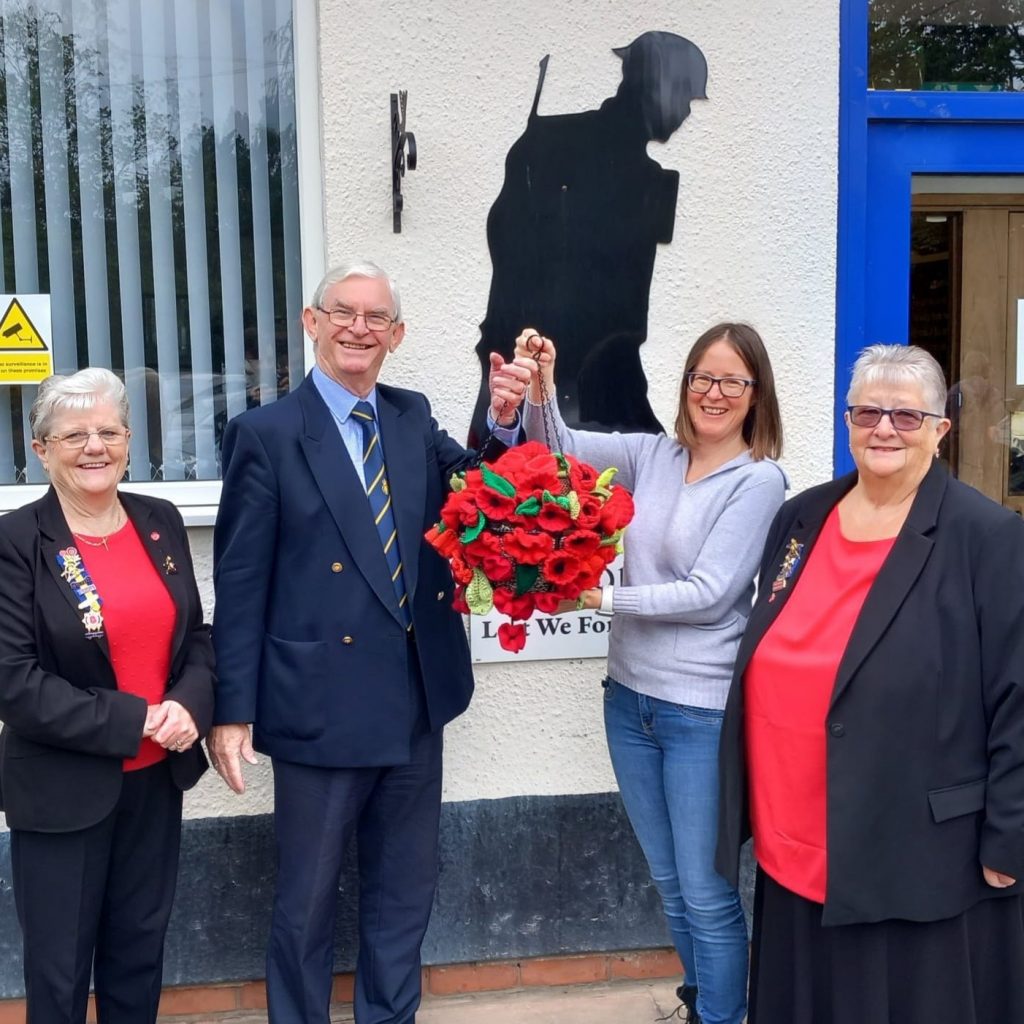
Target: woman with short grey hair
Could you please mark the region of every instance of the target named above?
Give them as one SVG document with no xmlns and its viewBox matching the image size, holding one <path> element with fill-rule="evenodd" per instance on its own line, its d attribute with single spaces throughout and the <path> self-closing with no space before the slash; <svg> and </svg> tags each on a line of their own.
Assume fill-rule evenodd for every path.
<svg viewBox="0 0 1024 1024">
<path fill-rule="evenodd" d="M 213 652 L 198 593 L 182 518 L 170 502 L 120 491 L 130 437 L 128 404 L 123 383 L 107 369 L 91 368 L 43 380 L 30 413 L 32 446 L 51 482 L 45 495 L 0 519 L 0 798 L 10 828 L 13 886 L 23 943 L 28 1020 L 85 1024 L 90 980 L 94 976 L 98 1019 L 106 1024 L 152 1024 L 156 1019 L 161 986 L 163 947 L 177 876 L 183 790 L 193 787 L 207 767 L 198 739 L 210 728 L 213 699 Z"/>
<path fill-rule="evenodd" d="M 53 375 L 45 379 L 40 385 L 30 411 L 30 428 L 34 439 L 41 440 L 49 433 L 54 416 L 63 411 L 82 411 L 98 403 L 107 403 L 116 410 L 122 427 L 128 429 L 129 406 L 125 384 L 108 369 L 91 367 L 79 371 L 71 376 Z"/>
<path fill-rule="evenodd" d="M 941 368 L 933 356 L 919 346 L 876 344 L 863 349 L 854 364 L 847 396 L 848 405 L 854 403 L 856 394 L 874 385 L 887 385 L 896 386 L 914 384 L 919 389 L 923 403 L 929 412 L 941 416 L 945 410 L 947 392 L 945 378 Z"/>
<path fill-rule="evenodd" d="M 739 651 L 722 733 L 717 870 L 735 881 L 742 841 L 752 832 L 758 865 L 748 1024 L 961 1024 L 1024 1021 L 1024 711 L 1024 524 L 1018 516 L 951 477 L 937 455 L 951 422 L 944 417 L 945 380 L 933 356 L 914 346 L 872 345 L 861 354 L 854 367 L 845 415 L 855 472 L 802 493 L 783 506 L 769 532 L 760 571 L 759 594 Z"/>
</svg>

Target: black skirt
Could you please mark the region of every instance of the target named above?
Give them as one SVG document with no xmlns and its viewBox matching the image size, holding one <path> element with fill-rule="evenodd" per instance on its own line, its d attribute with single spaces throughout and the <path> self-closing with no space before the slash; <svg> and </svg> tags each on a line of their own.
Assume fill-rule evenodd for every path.
<svg viewBox="0 0 1024 1024">
<path fill-rule="evenodd" d="M 755 897 L 748 1024 L 1024 1024 L 1024 904 L 1019 896 L 987 898 L 955 918 L 925 923 L 894 920 L 870 924 L 822 927 L 822 905 L 795 895 L 758 870 Z"/>
</svg>

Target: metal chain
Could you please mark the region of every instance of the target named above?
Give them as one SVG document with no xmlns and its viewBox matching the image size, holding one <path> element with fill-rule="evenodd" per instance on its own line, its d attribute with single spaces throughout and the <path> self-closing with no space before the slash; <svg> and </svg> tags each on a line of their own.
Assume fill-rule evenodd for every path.
<svg viewBox="0 0 1024 1024">
<path fill-rule="evenodd" d="M 542 422 L 544 431 L 545 443 L 552 452 L 563 452 L 563 445 L 553 407 L 553 397 L 549 392 L 543 374 L 539 373 L 538 378 L 541 396 Z M 483 461 L 483 454 L 495 434 L 502 416 L 508 407 L 507 399 L 502 404 L 494 420 L 494 424 L 478 447 L 476 455 L 469 465 L 469 468 L 479 468 Z M 539 334 L 533 334 L 526 341 L 528 348 L 534 338 L 540 340 Z M 524 394 L 524 404 L 527 399 Z"/>
<path fill-rule="evenodd" d="M 554 397 L 549 393 L 542 370 L 540 371 L 538 358 L 538 379 L 541 397 L 542 420 L 546 445 L 553 452 L 563 452 L 563 445 L 554 412 L 553 401 Z M 539 335 L 535 334 L 526 340 L 528 348 L 535 337 L 541 343 L 540 348 L 536 349 L 538 356 L 544 344 Z M 552 440 L 557 443 L 553 445 Z"/>
</svg>

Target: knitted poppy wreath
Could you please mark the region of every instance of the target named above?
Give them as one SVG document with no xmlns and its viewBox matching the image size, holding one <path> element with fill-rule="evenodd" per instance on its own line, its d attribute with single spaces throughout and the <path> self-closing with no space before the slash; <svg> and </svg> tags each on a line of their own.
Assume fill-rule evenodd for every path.
<svg viewBox="0 0 1024 1024">
<path fill-rule="evenodd" d="M 583 591 L 597 586 L 605 568 L 620 552 L 622 532 L 634 515 L 633 499 L 626 489 L 610 482 L 617 471 L 612 467 L 601 473 L 570 455 L 554 453 L 541 442 L 529 442 L 504 452 L 495 462 L 453 476 L 451 491 L 441 511 L 441 520 L 425 534 L 427 541 L 449 562 L 457 586 L 452 606 L 463 613 L 488 614 L 493 607 L 513 621 L 500 625 L 497 636 L 503 649 L 517 653 L 526 645 L 526 629 L 522 623 L 536 610 L 549 614 L 557 611 L 562 601 L 576 601 Z"/>
</svg>

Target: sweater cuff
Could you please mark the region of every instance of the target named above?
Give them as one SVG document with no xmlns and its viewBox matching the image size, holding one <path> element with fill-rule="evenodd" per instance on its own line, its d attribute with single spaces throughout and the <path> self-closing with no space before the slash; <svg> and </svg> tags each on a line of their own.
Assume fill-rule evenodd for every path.
<svg viewBox="0 0 1024 1024">
<path fill-rule="evenodd" d="M 614 587 L 614 612 L 637 615 L 641 613 L 641 593 L 644 588 L 636 586 Z"/>
<path fill-rule="evenodd" d="M 614 586 L 609 585 L 602 588 L 600 606 L 596 610 L 597 614 L 608 616 L 614 614 Z"/>
</svg>

